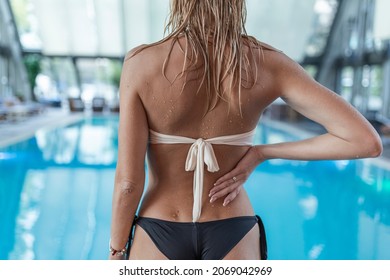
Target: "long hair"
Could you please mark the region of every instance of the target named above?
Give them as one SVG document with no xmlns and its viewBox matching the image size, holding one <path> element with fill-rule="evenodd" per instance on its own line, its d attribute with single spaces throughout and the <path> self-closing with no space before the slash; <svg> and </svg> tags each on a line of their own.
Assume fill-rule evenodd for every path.
<svg viewBox="0 0 390 280">
<path fill-rule="evenodd" d="M 197 95 L 205 82 L 208 101 L 207 113 L 215 107 L 220 98 L 228 103 L 230 108 L 234 91 L 238 91 L 239 108 L 242 117 L 241 102 L 241 89 L 244 81 L 247 87 L 252 88 L 256 82 L 257 74 L 257 64 L 250 61 L 248 57 L 254 57 L 250 46 L 250 56 L 244 54 L 243 47 L 245 43 L 257 47 L 260 52 L 261 46 L 256 39 L 248 35 L 245 29 L 246 13 L 245 0 L 171 0 L 170 15 L 164 32 L 169 34 L 162 40 L 139 49 L 133 55 L 137 54 L 145 48 L 165 42 L 172 39 L 171 48 L 163 64 L 162 73 L 166 78 L 166 68 L 173 46 L 178 40 L 179 36 L 184 35 L 186 40 L 184 52 L 185 58 L 181 73 L 174 78 L 180 77 L 192 70 L 199 69 L 199 64 L 203 68 L 201 72 L 201 82 L 197 91 Z M 184 83 L 182 90 L 183 91 L 186 83 Z"/>
</svg>

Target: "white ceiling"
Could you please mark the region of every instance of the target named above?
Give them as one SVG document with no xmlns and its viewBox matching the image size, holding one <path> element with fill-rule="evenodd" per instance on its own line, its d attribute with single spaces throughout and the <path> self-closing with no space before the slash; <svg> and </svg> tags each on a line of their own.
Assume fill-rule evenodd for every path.
<svg viewBox="0 0 390 280">
<path fill-rule="evenodd" d="M 32 0 L 39 27 L 38 34 L 42 42 L 42 53 L 49 55 L 72 55 L 105 56 L 123 56 L 128 49 L 142 43 L 158 40 L 162 36 L 165 17 L 168 11 L 168 0 L 47 0 Z"/>
<path fill-rule="evenodd" d="M 34 6 L 34 10 L 38 23 L 38 34 L 42 42 L 42 53 L 49 55 L 77 55 L 100 56 L 114 56 L 121 57 L 130 49 L 140 44 L 153 42 L 162 38 L 164 29 L 164 24 L 169 8 L 169 0 L 35 0 L 31 0 Z M 299 60 L 303 57 L 307 41 L 312 32 L 315 0 L 247 0 L 248 15 L 247 26 L 247 31 L 260 40 L 275 46 L 293 58 Z"/>
</svg>

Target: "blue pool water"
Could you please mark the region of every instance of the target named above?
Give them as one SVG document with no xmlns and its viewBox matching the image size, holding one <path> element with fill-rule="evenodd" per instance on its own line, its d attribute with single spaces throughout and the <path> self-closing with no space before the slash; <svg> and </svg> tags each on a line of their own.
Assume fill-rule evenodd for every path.
<svg viewBox="0 0 390 280">
<path fill-rule="evenodd" d="M 118 118 L 93 118 L 66 127 L 49 130 L 40 130 L 31 139 L 0 149 L 0 259 L 106 259 L 110 227 L 111 201 L 116 159 Z M 261 164 L 253 173 L 245 186 L 257 213 L 262 216 L 266 227 L 270 259 L 390 259 L 390 172 L 373 164 L 371 160 L 348 161 L 319 161 L 313 162 L 274 160 Z M 294 136 L 268 125 L 260 125 L 257 130 L 256 143 L 265 143 L 296 140 Z"/>
</svg>

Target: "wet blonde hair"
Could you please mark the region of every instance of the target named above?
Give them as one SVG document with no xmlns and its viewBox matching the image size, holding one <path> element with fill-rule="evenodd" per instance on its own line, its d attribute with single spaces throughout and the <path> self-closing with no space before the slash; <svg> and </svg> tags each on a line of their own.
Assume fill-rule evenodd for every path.
<svg viewBox="0 0 390 280">
<path fill-rule="evenodd" d="M 159 42 L 145 46 L 137 50 L 133 55 L 148 47 L 162 43 L 172 39 L 171 48 L 162 68 L 162 74 L 166 77 L 166 67 L 173 47 L 181 35 L 185 35 L 186 45 L 183 51 L 186 58 L 180 74 L 175 79 L 182 76 L 189 71 L 199 69 L 199 63 L 203 68 L 200 85 L 197 94 L 206 81 L 206 89 L 208 100 L 207 112 L 215 107 L 219 99 L 228 102 L 230 107 L 234 90 L 238 88 L 238 96 L 240 112 L 242 117 L 241 104 L 241 89 L 243 80 L 248 88 L 253 87 L 256 82 L 257 74 L 257 64 L 250 61 L 248 57 L 254 57 L 253 48 L 249 46 L 250 56 L 243 52 L 243 45 L 257 46 L 260 52 L 261 46 L 255 38 L 248 36 L 245 29 L 246 13 L 245 0 L 170 0 L 170 15 L 164 31 L 169 35 Z M 223 87 L 224 81 L 228 83 L 227 89 Z M 212 39 L 211 49 L 208 47 Z M 211 90 L 213 85 L 215 95 Z M 182 92 L 186 84 L 184 83 Z"/>
</svg>

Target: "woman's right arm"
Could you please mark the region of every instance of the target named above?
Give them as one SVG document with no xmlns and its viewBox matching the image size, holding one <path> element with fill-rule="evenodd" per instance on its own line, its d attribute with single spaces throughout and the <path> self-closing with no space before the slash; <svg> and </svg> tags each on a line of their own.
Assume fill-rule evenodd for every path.
<svg viewBox="0 0 390 280">
<path fill-rule="evenodd" d="M 149 133 L 146 113 L 139 95 L 139 89 L 142 85 L 143 80 L 141 76 L 142 74 L 139 65 L 139 57 L 135 56 L 124 61 L 120 85 L 120 114 L 118 140 L 118 158 L 115 177 L 115 181 L 112 204 L 111 243 L 112 248 L 116 250 L 122 250 L 127 243 L 135 213 L 141 198 L 144 189 L 145 177 L 145 165 L 144 165 Z M 120 259 L 123 257 L 110 256 L 110 259 Z"/>
<path fill-rule="evenodd" d="M 301 66 L 283 54 L 276 54 L 273 63 L 280 66 L 276 73 L 276 80 L 279 87 L 280 96 L 290 106 L 298 112 L 310 119 L 326 127 L 327 133 L 311 138 L 299 141 L 253 146 L 234 169 L 217 180 L 215 186 L 210 192 L 210 197 L 216 199 L 226 196 L 223 204 L 234 199 L 242 185 L 256 166 L 265 160 L 278 158 L 282 159 L 303 160 L 348 159 L 354 159 L 380 156 L 382 150 L 382 146 L 380 138 L 376 131 L 362 115 L 348 103 L 335 93 L 319 84 L 307 74 Z M 237 178 L 236 182 L 232 181 L 233 176 Z"/>
</svg>

